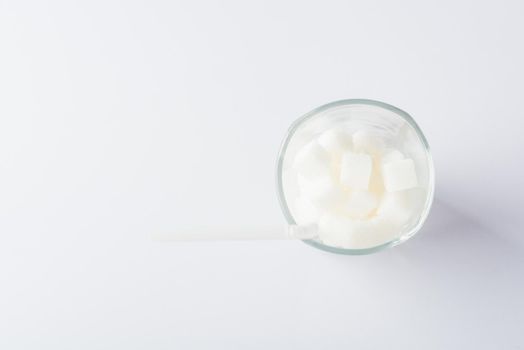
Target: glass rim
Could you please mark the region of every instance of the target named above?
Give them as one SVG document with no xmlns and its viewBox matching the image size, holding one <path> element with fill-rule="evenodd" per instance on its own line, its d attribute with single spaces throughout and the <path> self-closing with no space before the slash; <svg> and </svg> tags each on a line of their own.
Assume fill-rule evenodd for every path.
<svg viewBox="0 0 524 350">
<path fill-rule="evenodd" d="M 321 113 L 336 107 L 359 104 L 383 108 L 392 112 L 400 117 L 412 127 L 423 144 L 428 162 L 429 171 L 428 194 L 424 208 L 416 224 L 412 229 L 401 236 L 381 245 L 369 248 L 357 249 L 340 248 L 328 246 L 314 240 L 302 240 L 307 244 L 319 249 L 333 253 L 349 255 L 359 255 L 368 254 L 401 244 L 419 232 L 428 216 L 434 199 L 435 179 L 434 166 L 428 142 L 421 129 L 412 117 L 406 112 L 396 107 L 386 103 L 369 99 L 344 99 L 322 105 L 314 109 L 295 120 L 288 129 L 282 142 L 278 153 L 276 169 L 276 187 L 279 204 L 288 224 L 295 225 L 296 223 L 289 209 L 284 193 L 282 179 L 284 158 L 290 141 L 299 127 L 308 120 Z"/>
</svg>

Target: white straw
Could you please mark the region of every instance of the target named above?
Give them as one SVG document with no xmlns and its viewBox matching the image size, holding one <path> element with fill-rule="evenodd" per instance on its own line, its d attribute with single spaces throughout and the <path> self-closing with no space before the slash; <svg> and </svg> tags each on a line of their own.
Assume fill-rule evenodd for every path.
<svg viewBox="0 0 524 350">
<path fill-rule="evenodd" d="M 272 240 L 295 239 L 309 239 L 317 237 L 317 225 L 307 225 L 303 226 L 297 225 L 289 225 L 280 227 L 247 227 L 211 228 L 207 227 L 186 229 L 176 232 L 162 233 L 160 232 L 151 234 L 151 238 L 156 241 L 211 241 L 234 240 Z"/>
</svg>

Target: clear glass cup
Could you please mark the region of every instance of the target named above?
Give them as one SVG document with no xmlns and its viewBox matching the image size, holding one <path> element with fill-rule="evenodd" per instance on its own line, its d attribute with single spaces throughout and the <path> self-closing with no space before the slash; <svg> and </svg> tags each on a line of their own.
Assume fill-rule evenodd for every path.
<svg viewBox="0 0 524 350">
<path fill-rule="evenodd" d="M 282 143 L 277 161 L 276 176 L 277 193 L 281 208 L 288 223 L 292 225 L 296 223 L 286 197 L 286 186 L 290 187 L 290 183 L 284 184 L 286 174 L 292 160 L 293 153 L 299 145 L 307 142 L 317 134 L 334 126 L 343 125 L 345 129 L 371 130 L 388 144 L 402 136 L 407 139 L 402 142 L 410 142 L 409 147 L 413 149 L 412 157 L 416 157 L 417 173 L 420 177 L 420 182 L 425 190 L 425 196 L 421 211 L 401 228 L 400 232 L 395 239 L 380 245 L 366 248 L 352 249 L 329 246 L 316 239 L 303 240 L 308 244 L 319 249 L 335 253 L 352 255 L 373 253 L 400 244 L 415 235 L 422 227 L 429 213 L 433 201 L 435 184 L 433 163 L 427 141 L 420 128 L 409 114 L 391 105 L 378 101 L 363 99 L 348 99 L 334 102 L 318 107 L 295 121 L 288 130 Z"/>
</svg>

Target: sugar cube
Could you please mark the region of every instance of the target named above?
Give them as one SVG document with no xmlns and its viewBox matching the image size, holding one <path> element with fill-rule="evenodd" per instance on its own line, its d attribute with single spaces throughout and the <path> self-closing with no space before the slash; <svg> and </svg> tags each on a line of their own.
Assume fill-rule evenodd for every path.
<svg viewBox="0 0 524 350">
<path fill-rule="evenodd" d="M 299 175 L 298 178 L 298 184 L 301 195 L 315 205 L 323 208 L 335 206 L 345 199 L 345 194 L 337 185 L 331 176 L 323 176 L 313 179 L 308 179 Z"/>
<path fill-rule="evenodd" d="M 370 156 L 366 154 L 358 154 L 348 151 L 342 157 L 340 176 L 340 181 L 343 185 L 356 190 L 368 190 L 370 179 L 372 168 L 372 160 Z"/>
<path fill-rule="evenodd" d="M 382 156 L 382 164 L 385 164 L 394 161 L 396 161 L 404 159 L 404 155 L 399 151 L 395 149 L 388 149 L 386 150 L 385 150 Z"/>
<path fill-rule="evenodd" d="M 319 210 L 311 203 L 309 199 L 304 196 L 300 196 L 294 200 L 294 204 L 291 209 L 291 211 L 296 223 L 300 225 L 305 225 L 315 223 L 317 222 L 319 215 Z"/>
<path fill-rule="evenodd" d="M 386 218 L 377 217 L 369 220 L 362 220 L 355 223 L 354 228 L 347 239 L 346 243 L 348 248 L 357 249 L 362 249 L 371 248 L 385 244 L 397 238 L 400 234 L 397 226 L 390 223 Z"/>
<path fill-rule="evenodd" d="M 412 215 L 412 208 L 409 201 L 409 198 L 406 193 L 402 192 L 394 192 L 390 193 L 385 193 L 381 201 L 377 210 L 377 216 L 388 220 L 389 223 L 401 225 L 405 224 L 409 220 Z"/>
<path fill-rule="evenodd" d="M 402 143 L 407 157 L 413 159 L 417 173 L 418 186 L 425 187 L 428 185 L 430 175 L 428 170 L 429 166 L 427 151 L 423 142 L 412 127 L 410 125 L 406 124 L 399 133 L 398 138 Z"/>
<path fill-rule="evenodd" d="M 353 146 L 355 151 L 360 152 L 365 152 L 374 154 L 381 153 L 384 147 L 385 147 L 383 141 L 377 136 L 366 130 L 360 130 L 353 133 L 352 138 Z"/>
<path fill-rule="evenodd" d="M 303 176 L 308 178 L 312 178 L 328 174 L 330 170 L 330 158 L 328 153 L 314 140 L 304 146 L 295 156 L 294 165 L 298 173 Z"/>
<path fill-rule="evenodd" d="M 383 165 L 383 169 L 382 169 L 384 184 L 386 191 L 390 192 L 403 190 L 413 188 L 418 185 L 417 176 L 413 160 L 411 159 L 403 159 L 401 160 L 397 160 L 391 161 Z"/>
<path fill-rule="evenodd" d="M 318 142 L 324 149 L 332 154 L 337 154 L 342 152 L 346 150 L 350 147 L 351 143 L 351 137 L 343 132 L 336 128 L 332 128 L 320 134 L 318 138 Z"/>
<path fill-rule="evenodd" d="M 318 224 L 319 236 L 321 241 L 325 244 L 330 246 L 343 247 L 347 246 L 349 237 L 351 233 L 354 229 L 354 224 L 352 220 L 344 217 L 331 214 L 325 214 L 320 217 Z"/>
<path fill-rule="evenodd" d="M 376 195 L 370 192 L 357 190 L 351 193 L 345 207 L 346 212 L 350 217 L 358 219 L 362 219 L 368 216 L 377 208 L 378 202 Z"/>
</svg>

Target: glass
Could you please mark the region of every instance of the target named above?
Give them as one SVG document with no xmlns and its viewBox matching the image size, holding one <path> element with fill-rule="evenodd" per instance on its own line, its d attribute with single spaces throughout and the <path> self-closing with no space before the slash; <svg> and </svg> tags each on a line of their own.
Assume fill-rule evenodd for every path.
<svg viewBox="0 0 524 350">
<path fill-rule="evenodd" d="M 429 213 L 433 201 L 435 184 L 433 163 L 427 141 L 420 128 L 409 114 L 391 105 L 378 101 L 363 99 L 348 99 L 330 103 L 317 108 L 306 114 L 292 123 L 282 143 L 277 160 L 276 175 L 277 194 L 282 211 L 288 223 L 292 225 L 296 223 L 286 197 L 284 176 L 291 161 L 287 156 L 291 149 L 301 142 L 297 139 L 303 139 L 303 143 L 316 134 L 336 125 L 342 125 L 349 128 L 354 127 L 371 129 L 387 142 L 400 133 L 405 132 L 410 135 L 415 144 L 409 146 L 420 147 L 419 162 L 423 168 L 417 170 L 421 177 L 421 182 L 426 191 L 424 204 L 419 214 L 403 227 L 398 237 L 386 243 L 372 247 L 360 249 L 351 249 L 328 246 L 317 240 L 303 240 L 308 244 L 319 249 L 335 253 L 353 255 L 373 253 L 400 244 L 415 235 L 422 227 Z"/>
</svg>

